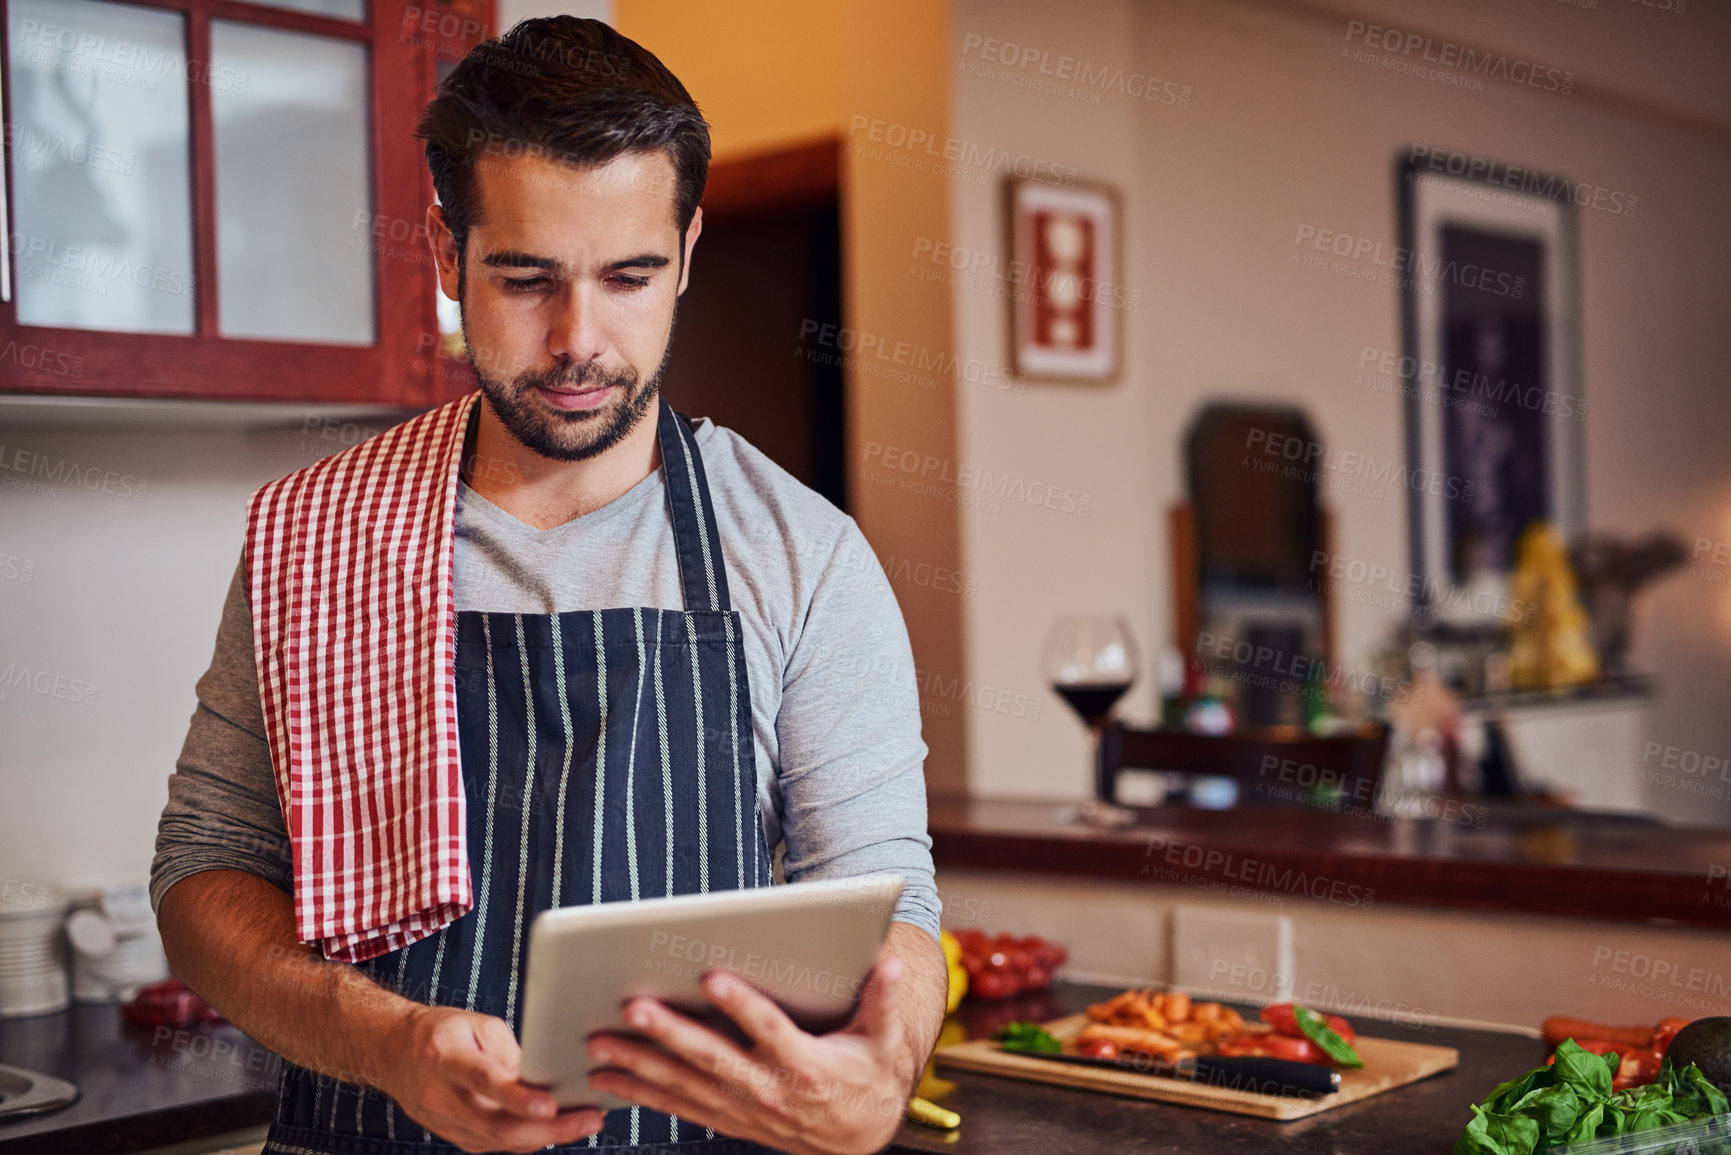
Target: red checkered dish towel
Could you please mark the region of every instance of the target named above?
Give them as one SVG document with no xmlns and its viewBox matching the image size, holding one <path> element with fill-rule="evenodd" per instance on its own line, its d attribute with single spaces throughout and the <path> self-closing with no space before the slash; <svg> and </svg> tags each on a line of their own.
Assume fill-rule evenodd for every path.
<svg viewBox="0 0 1731 1155">
<path fill-rule="evenodd" d="M 451 564 L 456 490 L 467 424 L 478 393 L 440 407 L 257 490 L 247 504 L 246 560 L 262 708 L 292 852 L 296 938 L 321 946 L 327 958 L 356 962 L 406 946 L 461 916 L 472 906 L 456 718 Z"/>
</svg>

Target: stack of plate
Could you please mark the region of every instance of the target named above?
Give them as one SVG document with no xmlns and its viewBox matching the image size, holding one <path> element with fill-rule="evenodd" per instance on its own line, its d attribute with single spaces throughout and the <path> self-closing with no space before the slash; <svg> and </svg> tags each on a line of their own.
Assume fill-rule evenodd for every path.
<svg viewBox="0 0 1731 1155">
<path fill-rule="evenodd" d="M 0 1018 L 50 1013 L 64 1010 L 70 1003 L 65 948 L 61 927 L 67 904 L 51 900 L 30 908 L 0 903 Z"/>
</svg>

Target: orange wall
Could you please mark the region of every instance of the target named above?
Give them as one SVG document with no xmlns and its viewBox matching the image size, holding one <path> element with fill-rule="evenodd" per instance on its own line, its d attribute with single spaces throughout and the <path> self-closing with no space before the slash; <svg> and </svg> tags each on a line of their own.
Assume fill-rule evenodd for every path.
<svg viewBox="0 0 1731 1155">
<path fill-rule="evenodd" d="M 724 158 L 828 136 L 847 142 L 856 117 L 917 127 L 942 140 L 948 135 L 950 92 L 950 0 L 838 0 L 815 4 L 784 0 L 617 0 L 616 27 L 659 57 L 681 79 L 710 120 L 716 155 Z M 958 504 L 872 481 L 871 456 L 887 445 L 922 460 L 955 461 L 957 438 L 955 380 L 938 379 L 925 388 L 861 374 L 847 364 L 850 505 L 880 559 L 893 560 L 892 577 L 921 674 L 928 784 L 935 793 L 965 790 L 967 689 L 962 609 L 957 593 L 900 579 L 897 574 L 962 571 Z M 950 292 L 944 284 L 910 277 L 908 254 L 918 237 L 942 242 L 949 237 L 949 184 L 941 177 L 855 156 L 844 147 L 841 181 L 844 322 L 856 333 L 936 354 L 955 349 Z"/>
<path fill-rule="evenodd" d="M 710 123 L 715 156 L 725 157 L 844 130 L 842 75 L 836 64 L 843 38 L 843 5 L 805 0 L 749 0 L 739 3 L 616 0 L 615 28 L 653 52 L 686 86 Z"/>
</svg>

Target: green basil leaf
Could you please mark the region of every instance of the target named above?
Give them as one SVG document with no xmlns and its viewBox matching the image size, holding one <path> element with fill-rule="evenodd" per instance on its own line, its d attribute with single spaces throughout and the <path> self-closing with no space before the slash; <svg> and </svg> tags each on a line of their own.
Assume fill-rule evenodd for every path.
<svg viewBox="0 0 1731 1155">
<path fill-rule="evenodd" d="M 1660 1069 L 1652 1085 L 1663 1087 L 1674 1096 L 1680 1093 L 1680 1089 L 1683 1085 L 1679 1072 L 1673 1065 L 1671 1060 L 1667 1057 L 1662 1059 Z"/>
<path fill-rule="evenodd" d="M 1336 1063 L 1344 1067 L 1359 1068 L 1363 1066 L 1363 1062 L 1354 1049 L 1315 1012 L 1301 1006 L 1294 1006 L 1294 1017 L 1301 1030 Z"/>
<path fill-rule="evenodd" d="M 1731 1113 L 1731 1104 L 1724 1092 L 1707 1079 L 1699 1067 L 1692 1063 L 1674 1074 L 1673 1096 L 1675 1109 L 1695 1117 Z"/>
<path fill-rule="evenodd" d="M 1650 1106 L 1644 1104 L 1630 1113 L 1623 1131 L 1628 1132 L 1640 1131 L 1689 1122 L 1689 1117 L 1667 1106 L 1654 1105 Z"/>
<path fill-rule="evenodd" d="M 1590 1140 L 1598 1136 L 1600 1124 L 1604 1121 L 1605 1104 L 1597 1101 L 1584 1109 L 1578 1117 L 1574 1125 L 1564 1137 L 1564 1142 L 1568 1144 Z"/>
<path fill-rule="evenodd" d="M 1611 1093 L 1612 1074 L 1616 1069 L 1618 1058 L 1614 1053 L 1607 1057 L 1612 1061 L 1608 1064 L 1599 1056 L 1585 1050 L 1571 1039 L 1567 1039 L 1556 1049 L 1554 1064 L 1556 1081 L 1574 1087 L 1582 1102 L 1595 1102 L 1607 1098 Z"/>
<path fill-rule="evenodd" d="M 1455 1144 L 1455 1155 L 1510 1155 L 1529 1152 L 1542 1145 L 1546 1149 L 1674 1125 L 1731 1112 L 1726 1096 L 1693 1065 L 1677 1070 L 1666 1060 L 1652 1084 L 1610 1092 L 1611 1081 L 1620 1063 L 1619 1055 L 1595 1056 L 1568 1039 L 1556 1051 L 1554 1062 L 1496 1087 L 1481 1105 L 1473 1105 L 1474 1118 Z M 1731 1144 L 1716 1143 L 1703 1148 L 1703 1155 L 1731 1155 Z M 1528 1132 L 1515 1120 L 1525 1120 L 1535 1128 L 1530 1146 L 1522 1147 Z"/>
<path fill-rule="evenodd" d="M 1571 1128 L 1580 1112 L 1581 1104 L 1573 1089 L 1565 1085 L 1555 1085 L 1532 1091 L 1508 1109 L 1507 1113 L 1522 1115 L 1534 1119 L 1545 1133 L 1553 1136 L 1566 1134 Z"/>
<path fill-rule="evenodd" d="M 1536 1148 L 1540 1137 L 1540 1125 L 1526 1116 L 1486 1113 L 1488 1122 L 1487 1133 L 1490 1138 L 1500 1143 L 1508 1155 L 1532 1155 Z"/>
<path fill-rule="evenodd" d="M 1037 1024 L 1029 1022 L 1013 1022 L 1001 1028 L 997 1033 L 996 1038 L 1004 1050 L 1046 1053 L 1057 1053 L 1062 1051 L 1062 1044 L 1053 1036 Z"/>
<path fill-rule="evenodd" d="M 1493 1141 L 1489 1135 L 1490 1115 L 1482 1106 L 1473 1105 L 1474 1118 L 1470 1121 L 1453 1146 L 1451 1155 L 1508 1155 L 1506 1147 L 1499 1141 Z"/>
<path fill-rule="evenodd" d="M 1657 1108 L 1676 1109 L 1672 1091 L 1664 1085 L 1656 1083 L 1628 1089 L 1630 1107 L 1636 1109 L 1648 1109 Z"/>
<path fill-rule="evenodd" d="M 1540 1138 L 1540 1126 L 1529 1117 L 1497 1114 L 1474 1104 L 1475 1117 L 1453 1146 L 1453 1155 L 1532 1155 Z"/>
<path fill-rule="evenodd" d="M 1481 1103 L 1491 1111 L 1506 1112 L 1508 1108 L 1534 1090 L 1555 1085 L 1554 1069 L 1547 1065 L 1535 1069 L 1513 1080 L 1500 1084 Z"/>
</svg>

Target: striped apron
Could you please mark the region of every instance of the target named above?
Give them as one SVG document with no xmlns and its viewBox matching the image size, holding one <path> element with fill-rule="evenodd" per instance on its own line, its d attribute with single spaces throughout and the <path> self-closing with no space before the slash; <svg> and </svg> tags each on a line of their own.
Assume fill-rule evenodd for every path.
<svg viewBox="0 0 1731 1155">
<path fill-rule="evenodd" d="M 689 425 L 662 401 L 657 432 L 685 608 L 627 608 L 542 615 L 462 611 L 457 614 L 455 669 L 461 766 L 475 907 L 437 934 L 358 964 L 380 984 L 418 1001 L 498 1016 L 521 1037 L 522 984 L 529 927 L 535 913 L 554 907 L 770 885 L 770 862 L 758 810 L 749 692 L 741 622 L 732 606 L 702 459 Z M 459 1150 L 413 1122 L 388 1096 L 285 1063 L 266 1155 L 445 1155 Z M 659 1112 L 632 1107 L 609 1111 L 601 1134 L 563 1151 L 618 1150 L 706 1155 L 764 1150 Z"/>
</svg>

